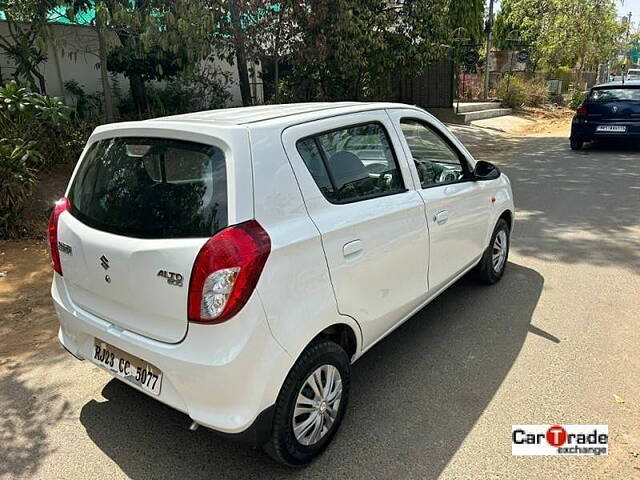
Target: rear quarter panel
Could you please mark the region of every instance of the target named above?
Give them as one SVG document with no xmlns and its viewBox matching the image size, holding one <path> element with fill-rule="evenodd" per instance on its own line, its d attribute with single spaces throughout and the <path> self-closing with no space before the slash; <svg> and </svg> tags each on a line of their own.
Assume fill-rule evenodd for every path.
<svg viewBox="0 0 640 480">
<path fill-rule="evenodd" d="M 339 314 L 319 233 L 308 214 L 296 179 L 281 142 L 282 130 L 267 126 L 253 126 L 250 133 L 254 182 L 255 218 L 267 231 L 272 241 L 272 250 L 257 287 L 274 337 L 295 360 L 313 338 L 326 327 L 340 323 L 349 325 L 356 334 L 358 352 L 361 347 L 361 333 L 358 324 L 350 317 Z"/>
</svg>

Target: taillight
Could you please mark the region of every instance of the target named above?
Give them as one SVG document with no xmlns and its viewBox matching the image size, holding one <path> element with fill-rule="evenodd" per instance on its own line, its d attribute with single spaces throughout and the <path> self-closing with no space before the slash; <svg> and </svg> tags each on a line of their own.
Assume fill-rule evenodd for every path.
<svg viewBox="0 0 640 480">
<path fill-rule="evenodd" d="M 58 274 L 63 275 L 60 259 L 58 243 L 58 222 L 60 214 L 65 211 L 69 210 L 71 204 L 67 198 L 63 197 L 56 202 L 50 217 L 48 228 L 49 246 L 52 267 Z"/>
<path fill-rule="evenodd" d="M 222 230 L 208 240 L 197 255 L 191 274 L 188 296 L 188 317 L 191 322 L 212 324 L 226 321 L 238 312 L 246 303 L 254 290 L 271 250 L 271 244 L 269 236 L 256 220 L 251 220 Z"/>
<path fill-rule="evenodd" d="M 578 107 L 577 112 L 576 111 L 577 116 L 585 116 L 587 113 L 587 107 L 583 104 Z"/>
</svg>

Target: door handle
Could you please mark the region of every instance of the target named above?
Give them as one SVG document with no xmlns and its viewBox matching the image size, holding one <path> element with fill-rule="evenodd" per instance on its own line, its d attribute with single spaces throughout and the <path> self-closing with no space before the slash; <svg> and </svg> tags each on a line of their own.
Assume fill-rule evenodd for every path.
<svg viewBox="0 0 640 480">
<path fill-rule="evenodd" d="M 448 220 L 448 212 L 447 210 L 443 210 L 436 213 L 433 218 L 434 222 L 438 224 L 438 225 L 442 225 L 446 223 Z"/>
<path fill-rule="evenodd" d="M 346 243 L 343 247 L 343 253 L 344 257 L 351 257 L 363 251 L 362 241 L 358 239 Z"/>
</svg>

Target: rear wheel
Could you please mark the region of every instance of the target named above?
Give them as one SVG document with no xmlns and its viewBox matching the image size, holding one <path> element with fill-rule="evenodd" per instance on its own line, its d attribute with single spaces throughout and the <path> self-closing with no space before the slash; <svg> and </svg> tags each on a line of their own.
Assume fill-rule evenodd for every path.
<svg viewBox="0 0 640 480">
<path fill-rule="evenodd" d="M 501 218 L 498 222 L 491 237 L 491 241 L 477 267 L 477 273 L 480 281 L 487 284 L 493 284 L 498 282 L 502 277 L 507 264 L 510 243 L 509 232 L 509 227 L 505 219 Z"/>
<path fill-rule="evenodd" d="M 342 420 L 347 406 L 350 383 L 350 363 L 348 355 L 339 345 L 329 340 L 319 340 L 309 346 L 295 363 L 285 381 L 277 400 L 274 416 L 272 436 L 265 449 L 275 460 L 287 466 L 300 467 L 305 466 L 325 449 L 338 429 Z"/>
<path fill-rule="evenodd" d="M 581 150 L 583 146 L 584 142 L 585 141 L 580 140 L 570 139 L 570 145 L 572 150 Z"/>
</svg>

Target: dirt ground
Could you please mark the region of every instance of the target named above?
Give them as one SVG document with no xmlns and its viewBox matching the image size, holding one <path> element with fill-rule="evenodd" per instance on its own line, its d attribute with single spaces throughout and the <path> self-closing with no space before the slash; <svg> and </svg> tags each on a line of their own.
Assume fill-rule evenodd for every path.
<svg viewBox="0 0 640 480">
<path fill-rule="evenodd" d="M 471 125 L 494 130 L 498 130 L 506 134 L 511 135 L 520 136 L 524 135 L 531 136 L 564 136 L 568 137 L 570 132 L 570 123 L 575 111 L 564 107 L 547 106 L 536 108 L 527 108 L 517 114 L 485 120 L 476 121 Z"/>
<path fill-rule="evenodd" d="M 17 359 L 52 343 L 57 333 L 57 326 L 49 291 L 51 279 L 51 270 L 47 251 L 43 241 L 31 240 L 22 241 L 0 241 L 0 328 L 0 368 L 13 358 Z"/>
</svg>

